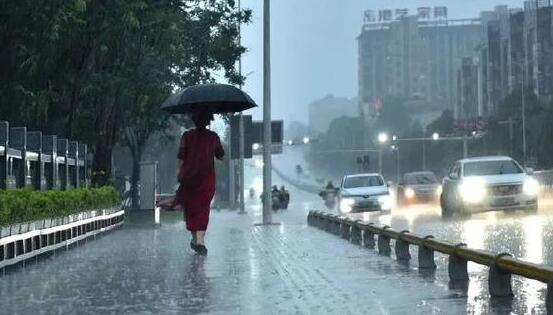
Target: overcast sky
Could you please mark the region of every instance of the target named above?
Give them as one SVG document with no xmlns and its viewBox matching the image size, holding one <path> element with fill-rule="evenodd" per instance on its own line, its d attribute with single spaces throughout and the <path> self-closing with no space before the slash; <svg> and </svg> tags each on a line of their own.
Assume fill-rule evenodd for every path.
<svg viewBox="0 0 553 315">
<path fill-rule="evenodd" d="M 448 6 L 450 18 L 477 17 L 480 11 L 493 9 L 495 5 L 506 4 L 512 7 L 522 7 L 523 0 L 294 0 L 275 0 L 271 2 L 272 52 L 272 111 L 274 119 L 283 119 L 288 123 L 293 120 L 307 121 L 307 105 L 314 100 L 330 94 L 337 96 L 353 97 L 357 95 L 357 46 L 356 37 L 359 35 L 365 10 L 409 8 L 411 13 L 415 13 L 418 6 Z M 243 59 L 243 73 L 248 75 L 245 89 L 261 107 L 263 94 L 262 85 L 262 28 L 263 0 L 242 0 L 242 7 L 253 9 L 253 23 L 243 27 L 243 43 L 249 50 Z M 255 119 L 261 119 L 261 108 L 253 111 Z"/>
</svg>

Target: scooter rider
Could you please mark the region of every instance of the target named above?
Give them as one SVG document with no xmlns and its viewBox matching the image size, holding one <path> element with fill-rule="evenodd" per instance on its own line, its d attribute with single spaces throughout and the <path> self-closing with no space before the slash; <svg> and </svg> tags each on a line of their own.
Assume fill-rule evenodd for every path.
<svg viewBox="0 0 553 315">
<path fill-rule="evenodd" d="M 280 198 L 282 206 L 283 209 L 287 209 L 290 201 L 290 195 L 288 191 L 286 189 L 284 185 L 280 187 Z"/>
<path fill-rule="evenodd" d="M 273 210 L 278 210 L 282 208 L 281 195 L 281 193 L 276 185 L 272 187 L 271 195 L 272 201 L 272 206 Z"/>
</svg>

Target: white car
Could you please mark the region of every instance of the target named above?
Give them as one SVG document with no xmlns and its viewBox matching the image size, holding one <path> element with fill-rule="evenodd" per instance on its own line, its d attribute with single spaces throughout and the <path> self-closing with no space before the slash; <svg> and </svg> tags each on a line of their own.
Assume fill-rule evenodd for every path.
<svg viewBox="0 0 553 315">
<path fill-rule="evenodd" d="M 383 177 L 379 174 L 372 173 L 370 174 L 365 174 L 347 175 L 343 177 L 340 187 L 339 198 L 339 211 L 344 214 L 346 213 L 372 211 L 389 210 L 391 209 L 391 200 L 388 186 Z"/>
<path fill-rule="evenodd" d="M 528 172 L 510 157 L 500 156 L 469 158 L 457 161 L 450 169 L 447 176 L 443 181 L 443 186 L 440 202 L 443 216 L 449 216 L 453 214 L 467 215 L 473 212 L 496 210 L 525 210 L 531 212 L 536 212 L 538 207 L 538 195 L 540 187 L 538 182 L 530 176 L 532 171 Z"/>
</svg>

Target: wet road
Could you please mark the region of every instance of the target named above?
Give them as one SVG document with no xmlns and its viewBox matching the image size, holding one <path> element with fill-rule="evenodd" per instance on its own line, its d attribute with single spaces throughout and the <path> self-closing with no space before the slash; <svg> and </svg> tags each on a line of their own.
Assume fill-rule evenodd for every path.
<svg viewBox="0 0 553 315">
<path fill-rule="evenodd" d="M 514 299 L 490 299 L 487 287 L 487 268 L 469 263 L 470 282 L 461 284 L 449 284 L 445 256 L 436 254 L 438 269 L 429 273 L 417 269 L 415 250 L 410 264 L 400 264 L 392 258 L 378 255 L 375 251 L 362 248 L 306 225 L 306 213 L 312 209 L 322 209 L 322 203 L 317 196 L 294 189 L 288 185 L 292 199 L 291 210 L 275 214 L 274 220 L 282 223 L 279 227 L 265 228 L 252 225 L 261 220 L 261 208 L 257 197 L 248 198 L 248 215 L 242 216 L 232 212 L 213 213 L 211 227 L 207 240 L 210 253 L 206 259 L 193 255 L 188 246 L 189 236 L 185 233 L 180 214 L 165 215 L 159 229 L 134 216 L 123 228 L 65 251 L 18 266 L 0 277 L 0 314 L 310 314 L 544 314 L 545 284 L 513 277 Z M 398 229 L 406 228 L 422 234 L 430 234 L 452 241 L 464 241 L 472 247 L 489 249 L 497 252 L 506 251 L 535 262 L 551 261 L 548 238 L 552 231 L 551 212 L 545 203 L 537 215 L 490 213 L 475 215 L 468 219 L 442 220 L 436 207 L 411 208 L 361 215 L 365 219 L 388 224 Z M 248 186 L 258 187 L 261 183 L 260 168 L 246 167 Z M 296 162 L 282 157 L 275 164 L 283 169 Z M 275 185 L 286 183 L 274 174 Z"/>
<path fill-rule="evenodd" d="M 424 235 L 432 235 L 437 238 L 449 241 L 453 243 L 466 243 L 469 248 L 484 249 L 497 253 L 507 252 L 514 256 L 533 263 L 541 263 L 553 266 L 553 202 L 552 198 L 541 198 L 538 214 L 530 214 L 522 212 L 505 213 L 501 211 L 472 214 L 470 217 L 445 219 L 441 217 L 440 205 L 434 204 L 416 205 L 402 208 L 394 207 L 391 211 L 356 214 L 349 215 L 356 219 L 388 225 L 397 230 L 407 230 Z M 513 276 L 514 286 L 516 295 L 513 306 L 518 314 L 540 312 L 532 307 L 542 303 L 546 285 L 536 281 Z M 469 263 L 469 270 L 471 277 L 471 281 L 467 294 L 475 296 L 473 306 L 475 311 L 484 306 L 487 294 L 487 268 L 473 263 Z M 275 162 L 279 167 L 289 172 L 294 163 L 288 159 L 282 159 Z M 446 256 L 437 253 L 437 259 L 442 267 L 438 274 L 447 269 Z M 412 249 L 413 258 L 411 262 L 416 269 L 416 252 Z M 302 159 L 297 152 L 291 156 Z M 485 298 L 480 298 L 478 294 L 482 294 Z M 325 210 L 322 206 L 317 210 Z M 447 282 L 447 275 L 443 278 Z M 325 209 L 331 212 L 336 211 Z"/>
<path fill-rule="evenodd" d="M 355 218 L 388 225 L 399 230 L 406 229 L 421 234 L 430 235 L 455 243 L 462 242 L 473 248 L 490 250 L 496 252 L 508 252 L 517 257 L 536 263 L 542 263 L 553 265 L 553 235 L 553 199 L 543 197 L 540 201 L 540 208 L 537 214 L 529 214 L 522 212 L 516 212 L 508 213 L 500 211 L 473 214 L 468 218 L 460 218 L 442 219 L 439 204 L 426 204 L 400 208 L 395 207 L 391 211 L 383 212 L 372 212 L 350 215 Z M 292 173 L 294 165 L 298 163 L 306 163 L 298 149 L 293 149 L 286 157 L 275 159 L 275 165 L 284 171 Z M 313 200 L 319 200 L 318 196 L 313 196 Z"/>
</svg>

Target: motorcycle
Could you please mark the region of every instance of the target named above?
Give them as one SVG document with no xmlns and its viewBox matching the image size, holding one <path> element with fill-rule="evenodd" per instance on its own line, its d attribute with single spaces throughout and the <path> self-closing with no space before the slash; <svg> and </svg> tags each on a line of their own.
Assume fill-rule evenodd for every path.
<svg viewBox="0 0 553 315">
<path fill-rule="evenodd" d="M 272 196 L 272 210 L 276 211 L 277 210 L 282 209 L 281 199 L 278 193 L 274 193 L 273 191 Z"/>
</svg>

